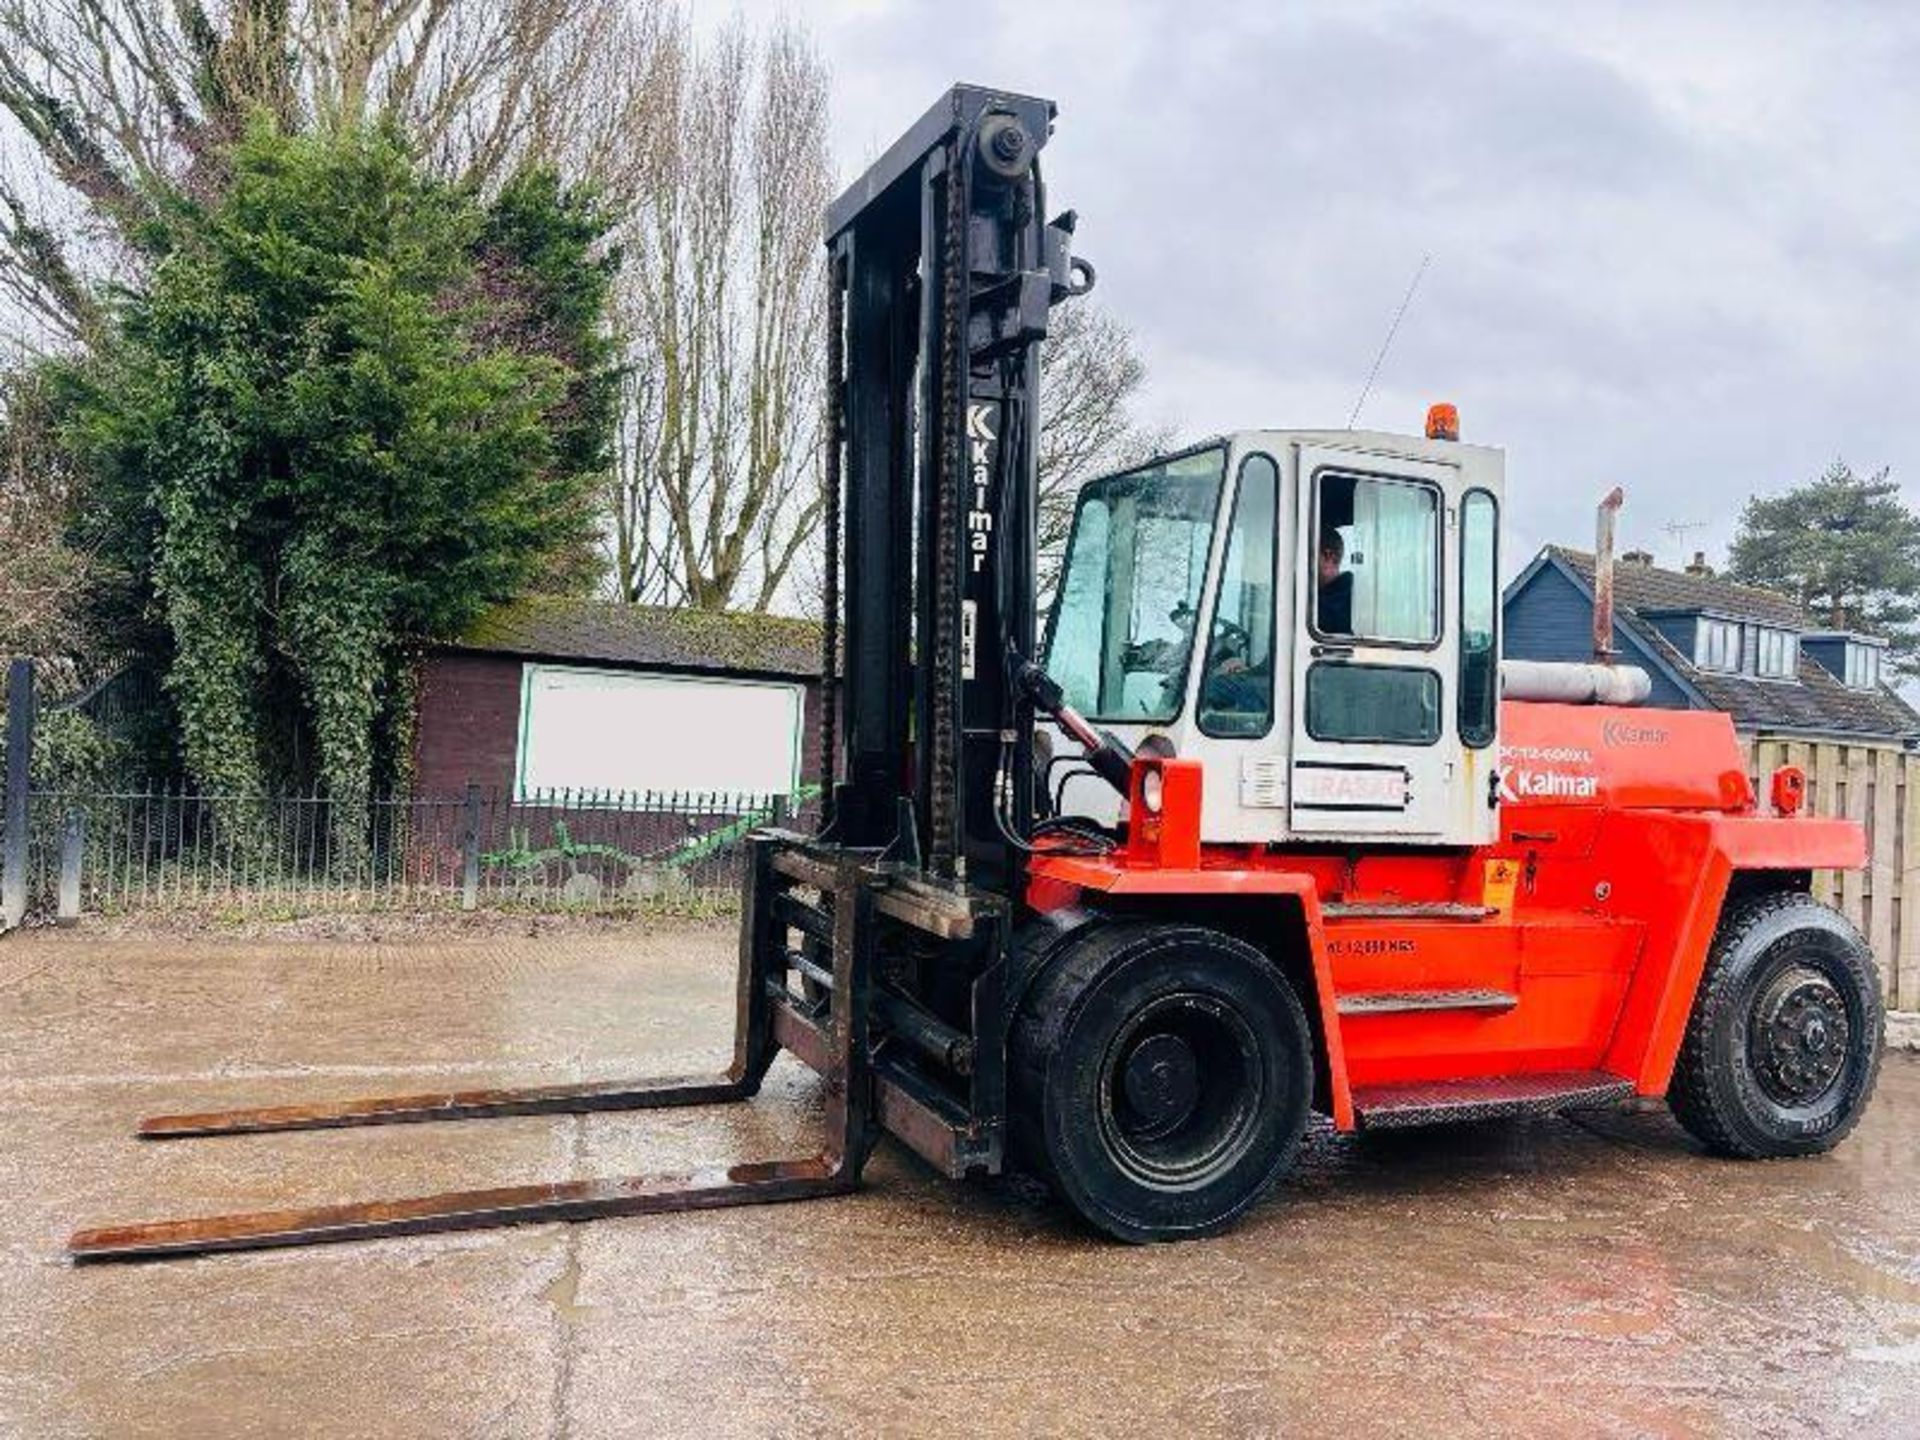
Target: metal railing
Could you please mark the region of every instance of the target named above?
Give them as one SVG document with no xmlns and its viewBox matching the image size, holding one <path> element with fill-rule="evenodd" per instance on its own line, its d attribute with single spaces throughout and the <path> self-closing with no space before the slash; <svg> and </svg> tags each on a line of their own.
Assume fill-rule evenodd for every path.
<svg viewBox="0 0 1920 1440">
<path fill-rule="evenodd" d="M 754 828 L 776 823 L 811 828 L 817 790 L 789 796 L 571 791 L 525 798 L 473 788 L 453 796 L 385 796 L 354 802 L 321 795 L 228 795 L 174 785 L 103 792 L 32 791 L 28 805 L 27 886 L 29 916 L 72 918 L 82 913 L 119 914 L 154 910 L 289 916 L 323 912 L 504 906 L 546 910 L 722 910 L 737 903 L 744 839 Z"/>
</svg>

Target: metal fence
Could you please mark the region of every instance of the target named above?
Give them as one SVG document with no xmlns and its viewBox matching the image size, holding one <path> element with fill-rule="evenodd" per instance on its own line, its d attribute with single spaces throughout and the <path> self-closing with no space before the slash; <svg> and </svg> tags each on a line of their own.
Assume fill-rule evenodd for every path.
<svg viewBox="0 0 1920 1440">
<path fill-rule="evenodd" d="M 386 796 L 352 805 L 320 795 L 238 796 L 161 786 L 103 793 L 32 792 L 28 809 L 27 908 L 29 917 L 160 910 L 287 916 L 334 911 L 499 907 L 601 911 L 726 909 L 737 901 L 744 838 L 753 828 L 771 824 L 811 826 L 814 795 L 754 797 L 721 794 L 572 792 L 524 798 L 472 789 L 459 796 Z"/>
<path fill-rule="evenodd" d="M 115 672 L 102 681 L 47 662 L 16 661 L 7 666 L 4 739 L 8 763 L 0 771 L 0 930 L 24 920 L 159 910 L 289 916 L 320 912 L 501 906 L 600 911 L 726 909 L 737 902 L 745 837 L 756 827 L 775 824 L 811 829 L 817 816 L 817 786 L 786 796 L 586 791 L 515 795 L 468 786 L 462 794 L 345 798 L 323 794 L 223 795 L 180 785 L 111 786 L 88 767 L 89 780 L 31 784 L 26 761 L 44 719 L 58 711 L 78 709 L 97 727 L 143 702 L 132 672 Z"/>
</svg>

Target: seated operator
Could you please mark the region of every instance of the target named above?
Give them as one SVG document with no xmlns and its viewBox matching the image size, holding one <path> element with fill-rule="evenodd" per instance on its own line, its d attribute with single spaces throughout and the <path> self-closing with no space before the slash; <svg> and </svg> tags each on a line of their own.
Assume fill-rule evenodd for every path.
<svg viewBox="0 0 1920 1440">
<path fill-rule="evenodd" d="M 1157 671 L 1163 675 L 1160 703 L 1163 707 L 1176 707 L 1180 704 L 1194 643 L 1197 612 L 1185 599 L 1180 599 L 1169 615 L 1178 637 L 1171 641 L 1149 642 L 1159 647 L 1153 664 L 1141 667 Z"/>
<path fill-rule="evenodd" d="M 1253 669 L 1247 652 L 1248 638 L 1243 630 L 1236 634 L 1230 629 L 1212 649 L 1201 689 L 1203 720 L 1210 714 L 1214 720 L 1232 726 L 1242 719 L 1263 727 L 1270 704 L 1271 684 L 1270 667 L 1260 670 Z M 1231 728 L 1221 733 L 1235 733 Z"/>
<path fill-rule="evenodd" d="M 1353 574 L 1341 569 L 1344 553 L 1344 541 L 1337 530 L 1330 526 L 1322 529 L 1318 557 L 1318 596 L 1316 612 L 1317 629 L 1323 634 L 1348 635 L 1352 633 L 1352 606 Z"/>
</svg>

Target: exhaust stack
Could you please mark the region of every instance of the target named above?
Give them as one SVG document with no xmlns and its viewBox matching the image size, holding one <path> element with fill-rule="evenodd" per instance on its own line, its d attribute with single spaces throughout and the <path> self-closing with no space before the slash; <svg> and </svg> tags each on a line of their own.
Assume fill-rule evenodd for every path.
<svg viewBox="0 0 1920 1440">
<path fill-rule="evenodd" d="M 1617 653 L 1612 644 L 1614 606 L 1613 597 L 1613 556 L 1617 515 L 1624 499 L 1623 490 L 1616 485 L 1600 502 L 1597 510 L 1594 570 L 1594 598 L 1592 640 L 1594 662 L 1601 665 L 1613 665 Z"/>
</svg>

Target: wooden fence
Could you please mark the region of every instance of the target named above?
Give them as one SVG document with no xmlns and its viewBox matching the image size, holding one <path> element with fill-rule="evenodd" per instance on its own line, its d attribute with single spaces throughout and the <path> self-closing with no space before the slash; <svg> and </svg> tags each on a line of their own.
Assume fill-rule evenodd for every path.
<svg viewBox="0 0 1920 1440">
<path fill-rule="evenodd" d="M 1852 818 L 1866 827 L 1869 857 L 1866 868 L 1857 872 L 1815 872 L 1815 896 L 1837 907 L 1867 937 L 1879 965 L 1889 1007 L 1920 1011 L 1920 915 L 1904 915 L 1904 897 L 1920 897 L 1920 756 L 1891 745 L 1747 739 L 1748 764 L 1764 803 L 1770 773 L 1784 763 L 1802 767 L 1808 779 L 1811 813 Z"/>
</svg>

